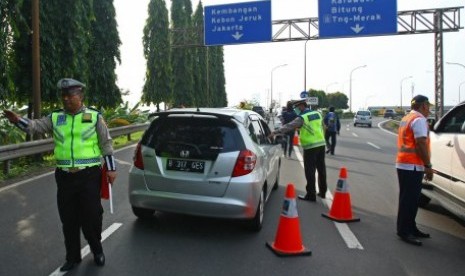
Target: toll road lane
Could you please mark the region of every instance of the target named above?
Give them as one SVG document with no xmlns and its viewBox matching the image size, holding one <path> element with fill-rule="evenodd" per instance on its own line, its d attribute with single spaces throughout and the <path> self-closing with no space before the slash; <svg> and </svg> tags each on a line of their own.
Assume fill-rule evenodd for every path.
<svg viewBox="0 0 465 276">
<path fill-rule="evenodd" d="M 373 128 L 372 142 L 380 146 L 382 150 L 375 150 L 360 138 L 356 138 L 344 130 L 339 137 L 335 155 L 326 157 L 329 190 L 333 192 L 336 186 L 341 165 L 348 168 L 347 181 L 351 195 L 353 212 L 362 221 L 348 225 L 351 231 L 363 246 L 364 250 L 349 250 L 334 223 L 320 216 L 329 211 L 319 198 L 316 202 L 296 201 L 303 242 L 313 253 L 310 257 L 277 258 L 264 244 L 275 238 L 284 198 L 284 188 L 287 183 L 294 183 L 298 194 L 305 192 L 305 177 L 301 166 L 295 155 L 289 160 L 283 158 L 279 189 L 273 193 L 266 205 L 263 229 L 257 233 L 250 233 L 237 221 L 186 216 L 157 212 L 152 220 L 145 221 L 139 220 L 132 214 L 127 195 L 127 174 L 133 153 L 132 148 L 118 152 L 119 168 L 118 177 L 114 187 L 115 215 L 109 215 L 108 202 L 104 202 L 104 230 L 116 223 L 123 224 L 103 242 L 107 264 L 103 267 L 94 266 L 91 256 L 86 256 L 81 264 L 68 274 L 77 275 L 284 275 L 428 275 L 461 275 L 463 268 L 465 238 L 450 234 L 450 229 L 443 230 L 430 226 L 435 221 L 421 222 L 422 229 L 432 234 L 432 239 L 425 241 L 422 248 L 413 247 L 398 240 L 394 232 L 397 206 L 397 185 L 393 163 L 394 153 L 384 149 L 381 139 L 382 131 Z M 0 193 L 1 225 L 0 275 L 49 275 L 64 261 L 64 251 L 60 224 L 56 207 L 56 191 L 53 176 L 47 176 Z M 445 227 L 456 227 L 465 232 L 463 227 L 449 223 Z M 436 214 L 446 222 L 450 219 L 445 215 Z"/>
</svg>

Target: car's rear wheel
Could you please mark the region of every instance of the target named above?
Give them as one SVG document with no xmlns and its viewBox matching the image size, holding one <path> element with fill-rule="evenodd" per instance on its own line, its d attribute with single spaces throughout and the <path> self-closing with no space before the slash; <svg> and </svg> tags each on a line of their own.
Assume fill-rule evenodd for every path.
<svg viewBox="0 0 465 276">
<path fill-rule="evenodd" d="M 132 210 L 135 216 L 136 216 L 141 219 L 149 219 L 153 216 L 154 212 L 154 210 L 142 208 L 137 207 L 133 206 L 132 205 Z"/>
<path fill-rule="evenodd" d="M 256 213 L 254 218 L 248 222 L 248 228 L 253 231 L 257 232 L 261 230 L 263 222 L 264 212 L 264 205 L 265 193 L 264 189 L 263 189 L 260 194 L 260 197 Z"/>
<path fill-rule="evenodd" d="M 372 126 L 372 124 L 369 124 L 368 127 L 371 128 Z"/>
</svg>

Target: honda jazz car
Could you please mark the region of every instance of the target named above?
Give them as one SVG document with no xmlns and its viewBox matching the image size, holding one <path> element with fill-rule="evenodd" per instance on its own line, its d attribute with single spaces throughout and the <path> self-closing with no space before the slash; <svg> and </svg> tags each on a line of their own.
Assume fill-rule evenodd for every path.
<svg viewBox="0 0 465 276">
<path fill-rule="evenodd" d="M 271 131 L 263 118 L 254 111 L 225 108 L 203 108 L 195 109 L 183 108 L 153 114 L 153 120 L 136 147 L 134 162 L 129 174 L 129 199 L 134 214 L 141 219 L 151 217 L 155 211 L 160 211 L 210 217 L 246 220 L 251 229 L 258 231 L 262 226 L 265 204 L 274 189 L 278 188 L 282 153 L 281 142 L 278 138 L 273 140 L 268 137 Z"/>
</svg>

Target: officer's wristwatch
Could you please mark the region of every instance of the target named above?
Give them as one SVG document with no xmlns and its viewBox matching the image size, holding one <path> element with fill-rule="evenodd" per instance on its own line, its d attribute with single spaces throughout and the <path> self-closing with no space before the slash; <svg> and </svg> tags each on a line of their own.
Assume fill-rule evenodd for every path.
<svg viewBox="0 0 465 276">
<path fill-rule="evenodd" d="M 432 168 L 432 164 L 430 163 L 423 166 L 427 167 L 425 168 Z"/>
</svg>

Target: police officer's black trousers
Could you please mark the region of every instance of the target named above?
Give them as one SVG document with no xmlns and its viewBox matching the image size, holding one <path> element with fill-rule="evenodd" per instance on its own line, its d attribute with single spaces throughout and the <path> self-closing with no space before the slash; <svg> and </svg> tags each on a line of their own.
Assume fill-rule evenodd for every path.
<svg viewBox="0 0 465 276">
<path fill-rule="evenodd" d="M 307 194 L 312 195 L 316 195 L 316 191 L 315 184 L 316 181 L 315 172 L 318 171 L 318 179 L 319 193 L 325 194 L 327 190 L 326 170 L 325 159 L 325 145 L 318 147 L 310 149 L 304 149 L 303 160 L 304 158 L 304 166 L 305 174 L 307 182 L 306 188 Z"/>
<path fill-rule="evenodd" d="M 418 204 L 421 193 L 422 181 L 425 172 L 419 171 L 414 171 L 398 169 L 397 170 L 400 191 L 399 194 L 399 199 L 397 223 L 397 234 L 401 236 L 406 236 L 411 235 L 418 231 L 415 220 L 417 214 L 418 208 Z"/>
<path fill-rule="evenodd" d="M 55 175 L 58 189 L 57 194 L 58 210 L 62 224 L 66 250 L 66 260 L 76 262 L 81 260 L 81 255 L 80 232 L 81 228 L 93 254 L 99 254 L 103 252 L 101 242 L 102 220 L 103 209 L 101 204 L 100 191 L 101 171 L 99 166 L 94 166 L 74 173 L 70 173 L 57 169 Z"/>
</svg>

